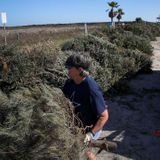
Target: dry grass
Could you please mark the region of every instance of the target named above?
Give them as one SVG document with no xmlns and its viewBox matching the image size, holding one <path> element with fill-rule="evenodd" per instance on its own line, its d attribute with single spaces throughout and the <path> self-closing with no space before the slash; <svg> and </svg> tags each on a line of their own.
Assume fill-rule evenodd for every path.
<svg viewBox="0 0 160 160">
<path fill-rule="evenodd" d="M 80 35 L 84 35 L 84 24 L 76 24 L 74 25 L 68 24 L 66 25 L 60 25 L 54 26 L 56 25 L 50 26 L 36 26 L 12 28 L 8 28 L 7 31 L 7 43 L 10 44 L 15 44 L 19 46 L 19 45 L 34 44 L 38 42 L 43 42 L 48 40 L 55 41 L 53 42 L 57 45 L 55 46 L 60 46 L 66 41 Z M 88 27 L 89 32 L 91 32 L 95 29 L 101 27 L 101 24 L 93 24 L 88 25 Z M 4 33 L 2 29 L 0 29 L 0 44 L 4 44 Z"/>
</svg>

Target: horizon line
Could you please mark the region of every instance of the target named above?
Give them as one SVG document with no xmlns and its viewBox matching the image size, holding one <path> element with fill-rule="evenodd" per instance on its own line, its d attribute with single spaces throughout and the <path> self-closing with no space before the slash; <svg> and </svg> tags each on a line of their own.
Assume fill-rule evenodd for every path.
<svg viewBox="0 0 160 160">
<path fill-rule="evenodd" d="M 44 23 L 40 24 L 42 23 L 38 24 L 30 24 L 26 25 L 28 24 L 24 25 L 8 25 L 8 27 L 5 23 L 5 27 L 8 28 L 12 28 L 17 27 L 15 28 L 22 27 L 29 27 L 44 26 L 51 26 L 66 25 L 71 25 L 82 24 L 86 24 L 84 23 L 89 24 L 93 24 L 104 23 L 108 24 L 112 22 L 108 21 L 105 21 L 107 22 L 103 21 L 101 22 L 73 22 L 69 23 L 69 22 L 64 23 L 66 22 L 62 23 L 50 23 L 42 24 Z M 126 23 L 135 22 L 135 20 L 133 21 L 121 21 L 121 23 Z M 157 22 L 149 21 L 144 21 L 142 22 L 151 23 L 158 23 L 158 20 Z M 2 27 L 1 25 L 0 28 L 3 28 L 3 23 L 2 25 L 1 23 Z M 118 23 L 116 20 L 115 23 Z"/>
</svg>

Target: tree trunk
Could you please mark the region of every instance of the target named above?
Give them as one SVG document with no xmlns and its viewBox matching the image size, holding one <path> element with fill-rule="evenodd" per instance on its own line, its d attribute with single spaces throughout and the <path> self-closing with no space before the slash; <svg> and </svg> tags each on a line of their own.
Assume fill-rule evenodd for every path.
<svg viewBox="0 0 160 160">
<path fill-rule="evenodd" d="M 111 18 L 111 25 L 113 28 L 113 18 Z"/>
</svg>

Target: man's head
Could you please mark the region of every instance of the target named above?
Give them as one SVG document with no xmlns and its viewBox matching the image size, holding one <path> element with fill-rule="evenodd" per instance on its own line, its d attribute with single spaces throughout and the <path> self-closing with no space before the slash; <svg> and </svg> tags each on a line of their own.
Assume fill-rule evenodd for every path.
<svg viewBox="0 0 160 160">
<path fill-rule="evenodd" d="M 74 54 L 74 55 L 69 56 L 66 61 L 65 64 L 65 66 L 68 70 L 69 77 L 74 80 L 76 78 L 79 76 L 84 77 L 87 75 L 90 65 L 90 61 L 89 57 L 78 54 Z"/>
</svg>

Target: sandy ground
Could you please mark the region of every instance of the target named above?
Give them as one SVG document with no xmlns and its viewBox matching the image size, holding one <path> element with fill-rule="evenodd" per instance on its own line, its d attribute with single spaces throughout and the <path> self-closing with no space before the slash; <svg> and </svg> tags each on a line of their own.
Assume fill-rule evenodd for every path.
<svg viewBox="0 0 160 160">
<path fill-rule="evenodd" d="M 116 153 L 111 153 L 103 151 L 98 156 L 98 160 L 125 160 L 129 159 L 140 160 L 160 160 L 160 36 L 157 41 L 151 42 L 154 49 L 153 54 L 154 54 L 152 58 L 153 62 L 152 67 L 152 73 L 144 74 L 137 75 L 134 79 L 130 80 L 128 83 L 130 87 L 130 93 L 125 95 L 115 97 L 111 100 L 108 101 L 109 106 L 110 118 L 106 126 L 102 136 L 107 137 L 107 139 L 115 141 L 119 144 Z"/>
</svg>

